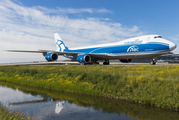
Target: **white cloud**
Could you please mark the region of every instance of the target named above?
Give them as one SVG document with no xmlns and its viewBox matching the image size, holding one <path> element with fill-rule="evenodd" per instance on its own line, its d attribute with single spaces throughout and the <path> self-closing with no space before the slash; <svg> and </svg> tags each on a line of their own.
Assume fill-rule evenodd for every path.
<svg viewBox="0 0 179 120">
<path fill-rule="evenodd" d="M 53 33 L 58 32 L 63 40 L 68 47 L 76 47 L 85 45 L 94 44 L 104 43 L 122 40 L 122 39 L 134 36 L 142 35 L 143 34 L 136 25 L 130 28 L 123 25 L 119 23 L 109 22 L 112 20 L 109 18 L 103 18 L 89 17 L 84 15 L 84 13 L 112 13 L 112 11 L 106 9 L 78 8 L 80 9 L 68 8 L 62 8 L 58 7 L 57 9 L 51 9 L 40 6 L 25 7 L 25 6 L 16 3 L 9 0 L 2 0 L 0 3 L 0 50 L 7 49 L 23 49 L 27 50 L 50 49 L 54 50 L 55 48 Z M 83 13 L 83 17 L 77 18 L 69 18 L 67 13 L 75 14 L 78 13 Z M 24 57 L 28 58 L 29 54 L 23 54 L 23 56 L 19 56 L 22 62 Z M 2 52 L 3 58 L 9 58 L 6 52 Z M 12 63 L 15 58 L 11 53 L 12 57 Z M 30 58 L 36 60 L 35 55 Z M 4 61 L 0 61 L 0 63 Z"/>
<path fill-rule="evenodd" d="M 177 41 L 179 39 L 177 38 L 172 37 L 171 39 L 175 41 Z"/>
<path fill-rule="evenodd" d="M 40 11 L 43 11 L 45 13 L 53 13 L 60 14 L 58 13 L 63 14 L 68 14 L 73 13 L 71 14 L 78 13 L 111 13 L 113 12 L 109 10 L 102 8 L 104 9 L 99 9 L 85 8 L 81 8 L 77 9 L 73 8 L 65 8 L 57 7 L 57 9 L 49 9 L 41 6 L 37 6 L 32 8 L 36 9 Z"/>
</svg>

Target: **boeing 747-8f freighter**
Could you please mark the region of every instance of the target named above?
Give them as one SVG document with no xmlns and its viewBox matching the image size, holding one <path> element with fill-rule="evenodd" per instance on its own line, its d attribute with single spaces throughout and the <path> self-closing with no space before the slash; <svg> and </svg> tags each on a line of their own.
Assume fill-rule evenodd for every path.
<svg viewBox="0 0 179 120">
<path fill-rule="evenodd" d="M 104 60 L 103 64 L 105 65 L 109 65 L 109 60 L 119 59 L 122 62 L 127 63 L 131 62 L 132 59 L 145 58 L 153 58 L 150 64 L 154 65 L 155 64 L 156 64 L 155 58 L 158 56 L 169 53 L 170 52 L 176 48 L 176 44 L 165 39 L 158 35 L 148 35 L 127 39 L 122 41 L 118 41 L 118 42 L 91 46 L 74 48 L 68 48 L 64 43 L 58 34 L 59 33 L 54 34 L 57 50 L 40 50 L 36 51 L 16 50 L 8 50 L 6 51 L 15 52 L 25 52 L 42 53 L 47 61 L 55 61 L 58 59 L 58 55 L 62 55 L 70 59 L 75 60 L 81 63 L 87 64 L 98 63 L 97 61 L 100 60 Z"/>
</svg>

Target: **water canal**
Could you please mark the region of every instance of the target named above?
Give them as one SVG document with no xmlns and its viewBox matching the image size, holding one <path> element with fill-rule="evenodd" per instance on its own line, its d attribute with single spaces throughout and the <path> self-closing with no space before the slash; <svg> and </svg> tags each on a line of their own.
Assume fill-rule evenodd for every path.
<svg viewBox="0 0 179 120">
<path fill-rule="evenodd" d="M 38 120 L 47 120 L 51 119 L 56 120 L 65 120 L 63 119 L 72 120 L 97 120 L 101 119 L 106 120 L 114 120 L 118 119 L 125 120 L 179 120 L 179 113 L 168 110 L 158 108 L 154 108 L 149 106 L 139 105 L 132 103 L 105 98 L 76 94 L 69 93 L 56 91 L 45 90 L 43 89 L 24 86 L 15 84 L 0 82 L 0 100 L 1 104 L 5 105 L 8 109 L 15 110 L 19 110 L 23 113 L 25 113 L 29 116 L 33 117 Z"/>
</svg>

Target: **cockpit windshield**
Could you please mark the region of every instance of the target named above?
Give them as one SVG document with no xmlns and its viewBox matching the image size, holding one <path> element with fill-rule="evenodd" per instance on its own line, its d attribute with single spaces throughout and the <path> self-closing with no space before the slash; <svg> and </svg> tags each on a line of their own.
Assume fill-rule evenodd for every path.
<svg viewBox="0 0 179 120">
<path fill-rule="evenodd" d="M 163 38 L 160 36 L 156 36 L 153 38 Z"/>
</svg>

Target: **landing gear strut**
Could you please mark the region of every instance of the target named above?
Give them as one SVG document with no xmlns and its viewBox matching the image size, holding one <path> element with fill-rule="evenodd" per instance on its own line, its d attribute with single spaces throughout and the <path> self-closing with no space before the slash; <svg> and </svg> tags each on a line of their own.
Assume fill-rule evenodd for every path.
<svg viewBox="0 0 179 120">
<path fill-rule="evenodd" d="M 109 65 L 109 60 L 105 60 L 103 63 L 103 65 Z"/>
<path fill-rule="evenodd" d="M 99 62 L 97 61 L 93 62 L 96 64 L 99 64 Z"/>
<path fill-rule="evenodd" d="M 151 65 L 155 65 L 156 63 L 155 58 L 153 58 L 150 63 Z"/>
</svg>

